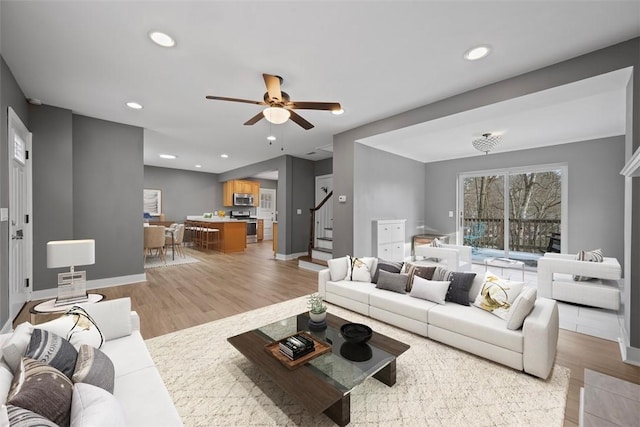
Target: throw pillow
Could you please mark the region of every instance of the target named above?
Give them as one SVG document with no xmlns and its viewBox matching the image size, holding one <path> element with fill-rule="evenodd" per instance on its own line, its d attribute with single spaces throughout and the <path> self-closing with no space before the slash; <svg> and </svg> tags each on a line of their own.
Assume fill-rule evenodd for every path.
<svg viewBox="0 0 640 427">
<path fill-rule="evenodd" d="M 0 402 L 5 402 L 10 389 L 14 374 L 9 367 L 5 364 L 0 364 Z"/>
<path fill-rule="evenodd" d="M 93 385 L 101 388 L 113 394 L 114 386 L 115 370 L 112 362 L 106 354 L 96 348 L 85 344 L 80 346 L 74 372 L 71 378 L 74 383 L 84 383 Z"/>
<path fill-rule="evenodd" d="M 433 281 L 425 279 L 417 275 L 414 280 L 410 295 L 412 297 L 424 299 L 440 304 L 445 304 L 445 298 L 450 285 L 450 281 Z"/>
<path fill-rule="evenodd" d="M 47 331 L 36 328 L 32 333 L 30 342 L 26 352 L 25 357 L 43 362 L 57 369 L 63 373 L 70 379 L 73 374 L 78 354 L 75 348 L 69 342 L 58 335 Z"/>
<path fill-rule="evenodd" d="M 85 317 L 85 325 L 89 326 L 90 320 L 93 320 L 94 326 L 97 328 L 104 340 L 108 341 L 131 335 L 132 330 L 131 309 L 131 299 L 127 297 L 111 300 L 106 304 L 100 302 L 91 304 L 87 303 L 79 305 L 80 310 L 74 310 L 74 313 L 79 313 L 81 317 Z M 86 316 L 83 316 L 81 309 L 85 311 Z M 91 319 L 86 319 L 87 316 Z"/>
<path fill-rule="evenodd" d="M 576 255 L 576 260 L 580 261 L 595 262 L 603 262 L 603 254 L 602 249 L 594 249 L 596 250 L 587 251 L 583 250 L 579 251 Z M 576 275 L 572 278 L 576 281 L 587 281 L 593 279 L 592 277 Z"/>
<path fill-rule="evenodd" d="M 93 386 L 89 384 L 77 383 L 73 389 L 73 396 L 71 404 L 71 427 L 102 427 L 123 426 L 127 425 L 122 408 L 114 396 L 101 388 Z"/>
<path fill-rule="evenodd" d="M 474 305 L 492 313 L 505 320 L 512 304 L 524 286 L 524 282 L 518 282 L 502 279 L 490 272 L 486 272 L 484 281 L 480 292 L 474 301 Z"/>
<path fill-rule="evenodd" d="M 69 421 L 73 384 L 62 372 L 44 363 L 23 357 L 19 369 L 14 378 L 7 403 L 12 405 L 21 407 L 41 415 L 58 425 L 64 426 L 69 425 Z"/>
<path fill-rule="evenodd" d="M 36 413 L 23 408 L 11 405 L 6 406 L 8 424 L 12 427 L 58 427 L 58 425 Z M 0 425 L 3 425 L 0 421 Z"/>
<path fill-rule="evenodd" d="M 411 263 L 407 263 L 406 273 L 408 274 L 409 278 L 407 282 L 407 287 L 406 291 L 410 293 L 412 286 L 415 275 L 428 280 L 431 280 L 436 267 L 430 266 L 423 266 Z"/>
<path fill-rule="evenodd" d="M 348 256 L 349 263 L 348 266 L 348 271 L 346 279 L 352 281 L 371 282 L 372 269 L 374 258 L 366 257 L 361 258 Z"/>
<path fill-rule="evenodd" d="M 4 345 L 2 351 L 5 362 L 11 369 L 13 373 L 17 372 L 21 359 L 25 353 L 29 343 L 33 330 L 33 326 L 28 322 L 24 322 L 16 327 L 11 337 Z"/>
<path fill-rule="evenodd" d="M 537 293 L 536 288 L 525 288 L 516 298 L 512 305 L 507 316 L 507 329 L 513 330 L 517 330 L 521 328 L 525 319 L 533 309 L 536 301 Z"/>
<path fill-rule="evenodd" d="M 328 260 L 327 262 L 329 269 L 330 273 L 331 281 L 338 281 L 343 280 L 346 278 L 348 270 L 348 265 L 349 261 L 347 256 Z"/>
<path fill-rule="evenodd" d="M 379 273 L 381 270 L 393 273 L 400 273 L 405 263 L 401 262 L 387 261 L 388 260 L 379 259 L 377 265 L 375 272 L 372 279 L 372 283 L 377 283 L 378 281 Z"/>
<path fill-rule="evenodd" d="M 393 273 L 382 270 L 379 273 L 379 278 L 377 283 L 376 288 L 388 290 L 395 292 L 404 294 L 406 291 L 408 276 L 405 274 L 397 273 Z"/>
<path fill-rule="evenodd" d="M 450 281 L 450 285 L 445 300 L 462 305 L 469 306 L 469 292 L 473 283 L 476 273 L 458 272 L 452 272 L 442 267 L 438 266 L 433 273 L 432 280 L 437 281 Z"/>
</svg>

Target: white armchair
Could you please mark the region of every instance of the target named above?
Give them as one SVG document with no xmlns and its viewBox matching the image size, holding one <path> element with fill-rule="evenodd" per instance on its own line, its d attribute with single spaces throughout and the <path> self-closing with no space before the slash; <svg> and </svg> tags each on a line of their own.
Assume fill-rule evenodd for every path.
<svg viewBox="0 0 640 427">
<path fill-rule="evenodd" d="M 538 296 L 585 305 L 615 310 L 620 308 L 620 290 L 618 281 L 621 277 L 621 267 L 617 259 L 604 257 L 603 262 L 577 261 L 575 255 L 567 254 L 547 253 L 538 260 Z M 593 277 L 594 279 L 586 281 L 577 281 L 573 279 L 574 275 Z"/>
<path fill-rule="evenodd" d="M 414 252 L 419 264 L 440 265 L 445 267 L 450 271 L 470 271 L 472 264 L 471 255 L 472 257 L 472 246 L 467 246 L 446 244 L 442 244 L 438 247 L 426 245 L 420 245 L 415 247 Z M 419 260 L 419 258 L 424 258 L 424 260 Z M 438 259 L 438 261 L 433 261 L 433 259 Z"/>
</svg>

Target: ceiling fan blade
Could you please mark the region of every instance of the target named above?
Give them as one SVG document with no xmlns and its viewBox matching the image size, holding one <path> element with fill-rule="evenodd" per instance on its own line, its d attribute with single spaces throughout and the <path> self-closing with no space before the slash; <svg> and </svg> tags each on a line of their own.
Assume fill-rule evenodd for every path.
<svg viewBox="0 0 640 427">
<path fill-rule="evenodd" d="M 289 110 L 290 114 L 291 114 L 290 119 L 300 126 L 306 130 L 308 130 L 314 127 L 314 125 L 312 124 L 292 110 Z"/>
<path fill-rule="evenodd" d="M 263 118 L 264 118 L 264 116 L 263 112 L 260 112 L 243 124 L 246 125 L 253 125 Z"/>
<path fill-rule="evenodd" d="M 229 101 L 236 102 L 247 103 L 259 105 L 267 105 L 265 102 L 261 101 L 245 100 L 247 99 L 232 98 L 226 97 L 212 96 L 208 95 L 210 96 L 206 96 L 206 99 L 215 100 Z"/>
<path fill-rule="evenodd" d="M 330 102 L 293 102 L 286 106 L 292 109 L 301 109 L 324 110 L 329 110 L 329 111 L 342 109 L 340 103 Z"/>
<path fill-rule="evenodd" d="M 264 79 L 268 94 L 270 99 L 278 102 L 282 102 L 281 85 L 281 77 L 267 74 L 263 74 L 263 79 Z"/>
</svg>

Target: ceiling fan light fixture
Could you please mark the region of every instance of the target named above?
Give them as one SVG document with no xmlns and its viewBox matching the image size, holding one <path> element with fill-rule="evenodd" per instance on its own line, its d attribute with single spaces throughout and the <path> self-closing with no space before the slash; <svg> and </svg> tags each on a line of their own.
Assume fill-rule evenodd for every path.
<svg viewBox="0 0 640 427">
<path fill-rule="evenodd" d="M 290 112 L 284 108 L 278 107 L 268 107 L 263 110 L 263 114 L 266 119 L 271 123 L 276 124 L 282 124 L 286 122 L 290 117 Z"/>
<path fill-rule="evenodd" d="M 126 106 L 132 109 L 134 109 L 138 110 L 143 108 L 143 106 L 139 103 L 134 101 L 130 101 L 126 103 Z"/>
<path fill-rule="evenodd" d="M 338 108 L 340 109 L 332 110 L 331 109 L 331 113 L 335 115 L 340 115 L 344 113 L 344 109 L 342 108 Z"/>
<path fill-rule="evenodd" d="M 487 154 L 501 141 L 502 137 L 501 135 L 497 135 L 489 133 L 484 133 L 481 138 L 477 138 L 472 140 L 472 144 L 474 148 L 475 148 L 479 151 L 483 152 Z"/>
<path fill-rule="evenodd" d="M 277 136 L 271 135 L 270 134 L 267 138 L 268 141 L 276 141 L 277 138 L 275 137 Z"/>
</svg>

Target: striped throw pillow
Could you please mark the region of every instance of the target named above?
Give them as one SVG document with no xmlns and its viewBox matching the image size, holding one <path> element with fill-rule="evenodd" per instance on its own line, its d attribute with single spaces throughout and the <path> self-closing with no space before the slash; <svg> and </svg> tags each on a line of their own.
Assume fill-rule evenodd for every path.
<svg viewBox="0 0 640 427">
<path fill-rule="evenodd" d="M 576 256 L 576 260 L 580 261 L 595 262 L 603 262 L 603 256 L 602 249 L 597 249 L 589 251 L 582 250 L 578 252 Z M 573 279 L 576 281 L 587 281 L 593 279 L 592 277 L 582 276 L 578 275 L 574 275 Z"/>
</svg>

